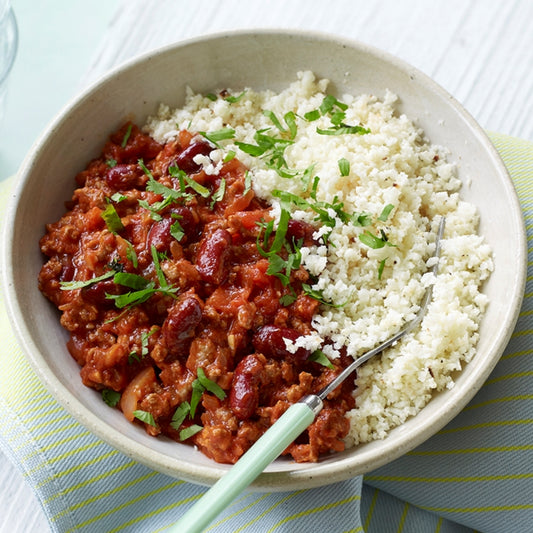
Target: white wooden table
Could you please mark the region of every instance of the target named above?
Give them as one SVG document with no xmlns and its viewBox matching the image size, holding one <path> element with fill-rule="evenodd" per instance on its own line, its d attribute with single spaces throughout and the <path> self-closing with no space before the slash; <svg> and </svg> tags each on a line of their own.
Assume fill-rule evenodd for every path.
<svg viewBox="0 0 533 533">
<path fill-rule="evenodd" d="M 43 127 L 72 95 L 112 67 L 137 54 L 168 43 L 208 33 L 245 28 L 289 28 L 325 31 L 359 40 L 387 51 L 407 61 L 433 78 L 461 102 L 484 128 L 533 141 L 533 0 L 380 0 L 193 0 L 94 0 L 90 2 L 53 0 L 41 3 L 30 0 L 12 0 L 21 30 L 19 56 L 11 83 L 6 120 L 0 127 L 0 180 L 15 172 L 24 155 Z M 0 533 L 46 532 L 49 528 L 37 501 L 17 470 L 0 453 Z M 32 98 L 28 82 L 35 79 L 36 68 L 39 75 L 39 98 Z"/>
</svg>

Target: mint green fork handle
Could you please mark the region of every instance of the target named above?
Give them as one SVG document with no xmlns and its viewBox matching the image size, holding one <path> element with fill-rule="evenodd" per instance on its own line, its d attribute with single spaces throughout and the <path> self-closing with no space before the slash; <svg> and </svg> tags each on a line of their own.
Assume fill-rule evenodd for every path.
<svg viewBox="0 0 533 533">
<path fill-rule="evenodd" d="M 238 461 L 238 462 L 187 511 L 176 524 L 166 530 L 175 533 L 201 533 L 215 518 L 222 511 L 275 459 L 313 422 L 316 412 L 305 403 L 296 403 L 289 408 Z"/>
</svg>

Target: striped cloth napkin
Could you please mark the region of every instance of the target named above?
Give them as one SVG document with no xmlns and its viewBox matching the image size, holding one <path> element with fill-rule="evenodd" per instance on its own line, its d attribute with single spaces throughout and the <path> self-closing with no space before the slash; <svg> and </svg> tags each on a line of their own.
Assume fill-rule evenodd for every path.
<svg viewBox="0 0 533 533">
<path fill-rule="evenodd" d="M 245 492 L 206 530 L 216 533 L 258 532 L 399 533 L 463 533 L 475 531 L 486 533 L 528 533 L 533 531 L 533 329 L 529 326 L 533 309 L 533 279 L 529 274 L 524 303 L 516 329 L 501 360 L 488 380 L 468 406 L 447 427 L 414 451 L 368 475 L 317 489 L 271 494 Z M 123 455 L 91 434 L 58 405 L 41 384 L 26 362 L 10 328 L 0 293 L 0 337 L 3 341 L 0 350 L 0 447 L 20 469 L 41 503 L 53 532 L 164 532 L 206 489 L 155 472 Z M 504 159 L 517 187 L 531 239 L 533 235 L 533 143 L 491 133 L 491 138 Z M 0 184 L 0 202 L 5 203 L 12 180 Z M 530 251 L 529 265 L 533 265 L 533 255 Z"/>
</svg>

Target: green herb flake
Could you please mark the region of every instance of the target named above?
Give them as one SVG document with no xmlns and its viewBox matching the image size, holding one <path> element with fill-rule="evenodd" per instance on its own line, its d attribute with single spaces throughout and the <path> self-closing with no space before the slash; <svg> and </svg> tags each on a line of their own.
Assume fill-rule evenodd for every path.
<svg viewBox="0 0 533 533">
<path fill-rule="evenodd" d="M 132 124 L 129 124 L 125 134 L 122 141 L 121 146 L 123 148 L 125 148 L 127 144 L 131 134 L 132 130 Z"/>
<path fill-rule="evenodd" d="M 230 103 L 236 103 L 240 101 L 244 96 L 246 93 L 246 91 L 242 91 L 239 95 L 232 95 L 224 97 L 224 100 Z"/>
<path fill-rule="evenodd" d="M 170 229 L 170 233 L 172 237 L 176 239 L 176 241 L 180 242 L 183 238 L 185 236 L 185 232 L 178 220 L 174 220 L 176 221 L 171 225 Z"/>
<path fill-rule="evenodd" d="M 339 170 L 342 177 L 345 177 L 349 176 L 350 172 L 350 163 L 346 158 L 342 158 L 338 160 L 338 162 Z"/>
<path fill-rule="evenodd" d="M 263 110 L 263 114 L 272 121 L 272 122 L 277 129 L 281 132 L 285 132 L 286 130 L 282 125 L 280 121 L 275 114 L 275 113 L 269 110 Z"/>
<path fill-rule="evenodd" d="M 389 216 L 394 208 L 394 205 L 390 204 L 387 204 L 383 209 L 381 213 L 377 219 L 383 222 L 386 222 L 389 217 Z"/>
<path fill-rule="evenodd" d="M 141 361 L 141 357 L 138 355 L 136 351 L 133 351 L 129 353 L 127 363 L 128 361 L 128 365 L 131 365 L 135 363 L 135 362 L 139 362 Z"/>
<path fill-rule="evenodd" d="M 352 126 L 341 124 L 340 125 L 331 127 L 326 129 L 317 128 L 316 130 L 317 134 L 334 136 L 340 135 L 351 134 L 359 134 L 361 135 L 370 133 L 370 130 L 358 125 Z"/>
<path fill-rule="evenodd" d="M 252 184 L 252 178 L 251 173 L 247 170 L 245 174 L 245 180 L 244 178 L 245 187 L 243 191 L 243 196 L 244 196 L 251 190 Z"/>
<path fill-rule="evenodd" d="M 124 272 L 117 272 L 114 277 L 113 281 L 117 284 L 136 290 L 140 290 L 145 289 L 149 286 L 150 282 L 145 278 L 137 274 Z"/>
<path fill-rule="evenodd" d="M 113 390 L 111 389 L 103 389 L 101 393 L 102 394 L 102 398 L 103 400 L 108 406 L 113 407 L 117 406 L 121 398 L 121 393 Z"/>
<path fill-rule="evenodd" d="M 222 128 L 222 129 L 210 132 L 199 132 L 201 135 L 215 145 L 218 146 L 218 142 L 224 140 L 233 139 L 235 135 L 235 130 L 231 128 Z"/>
<path fill-rule="evenodd" d="M 209 197 L 210 193 L 209 189 L 203 186 L 187 175 L 184 175 L 183 178 L 189 187 L 191 188 L 198 194 L 202 197 L 205 198 Z"/>
<path fill-rule="evenodd" d="M 213 209 L 215 203 L 218 202 L 222 201 L 223 198 L 225 193 L 226 185 L 226 179 L 222 178 L 219 186 L 216 192 L 212 195 L 211 200 L 210 208 Z"/>
<path fill-rule="evenodd" d="M 147 332 L 142 332 L 141 335 L 141 356 L 144 357 L 149 354 L 149 338 L 157 331 L 157 327 Z"/>
<path fill-rule="evenodd" d="M 177 407 L 172 417 L 170 425 L 174 430 L 179 430 L 185 419 L 190 412 L 191 407 L 188 402 L 184 401 Z"/>
<path fill-rule="evenodd" d="M 364 227 L 368 226 L 372 224 L 372 217 L 370 213 L 355 213 L 351 215 L 351 221 L 354 226 L 363 227 Z"/>
<path fill-rule="evenodd" d="M 117 192 L 118 193 L 114 193 L 111 197 L 111 200 L 116 203 L 119 203 L 127 199 L 127 196 L 121 193 Z"/>
<path fill-rule="evenodd" d="M 218 399 L 223 400 L 226 396 L 226 394 L 222 388 L 218 384 L 206 377 L 204 370 L 202 368 L 198 368 L 197 372 L 197 376 L 200 383 L 205 389 L 215 395 Z"/>
<path fill-rule="evenodd" d="M 375 235 L 366 229 L 364 232 L 359 235 L 359 240 L 364 244 L 373 249 L 379 249 L 385 246 L 395 246 L 389 242 L 387 236 L 383 230 L 380 230 L 380 235 Z"/>
<path fill-rule="evenodd" d="M 138 257 L 135 249 L 133 245 L 133 244 L 126 240 L 125 240 L 127 245 L 126 256 L 128 260 L 130 260 L 134 268 L 138 268 Z"/>
<path fill-rule="evenodd" d="M 380 261 L 378 268 L 378 280 L 381 280 L 384 268 L 386 263 L 386 259 L 384 259 Z"/>
<path fill-rule="evenodd" d="M 348 105 L 338 100 L 332 95 L 328 95 L 324 97 L 324 98 L 319 108 L 321 115 L 325 115 L 329 113 L 336 107 L 342 111 L 345 111 L 348 107 Z"/>
<path fill-rule="evenodd" d="M 219 98 L 216 97 L 218 96 L 213 93 L 208 93 L 204 96 L 211 101 L 215 101 Z"/>
<path fill-rule="evenodd" d="M 117 161 L 115 159 L 111 158 L 107 160 L 106 159 L 106 163 L 108 167 L 113 168 L 117 165 Z"/>
<path fill-rule="evenodd" d="M 320 350 L 316 350 L 309 356 L 308 360 L 319 364 L 330 369 L 334 369 L 334 365 L 332 363 L 324 353 L 324 352 Z"/>
<path fill-rule="evenodd" d="M 142 410 L 134 410 L 133 413 L 134 417 L 143 422 L 151 426 L 156 427 L 157 427 L 157 425 L 153 416 L 152 413 Z"/>
<path fill-rule="evenodd" d="M 115 306 L 120 309 L 127 307 L 131 307 L 135 305 L 139 305 L 145 302 L 154 294 L 161 291 L 155 288 L 154 284 L 151 281 L 147 287 L 147 288 L 133 292 L 129 292 L 125 294 L 116 295 L 110 294 L 106 294 L 106 298 L 114 300 Z"/>
<path fill-rule="evenodd" d="M 61 290 L 74 290 L 84 288 L 89 286 L 93 284 L 110 278 L 114 276 L 115 272 L 111 270 L 101 275 L 88 280 L 80 281 L 76 281 L 60 282 L 60 286 Z"/>
<path fill-rule="evenodd" d="M 320 111 L 319 109 L 315 109 L 304 114 L 304 119 L 309 122 L 315 121 L 319 119 L 321 115 Z"/>
<path fill-rule="evenodd" d="M 284 294 L 279 300 L 280 304 L 285 307 L 290 305 L 296 301 L 297 300 L 297 296 L 292 287 L 288 287 L 290 288 L 291 292 Z"/>
<path fill-rule="evenodd" d="M 190 403 L 190 417 L 193 419 L 196 413 L 196 410 L 200 402 L 201 398 L 203 394 L 206 389 L 205 388 L 198 379 L 195 379 L 192 384 L 192 391 Z"/>
<path fill-rule="evenodd" d="M 113 204 L 108 203 L 105 209 L 101 214 L 101 216 L 110 232 L 115 234 L 119 232 L 125 228 Z"/>
<path fill-rule="evenodd" d="M 181 430 L 179 435 L 180 441 L 185 441 L 199 432 L 203 429 L 203 427 L 195 424 Z"/>
<path fill-rule="evenodd" d="M 227 163 L 235 158 L 236 154 L 237 153 L 233 150 L 229 150 L 225 156 L 223 160 L 223 163 Z"/>
<path fill-rule="evenodd" d="M 304 293 L 310 297 L 316 300 L 322 304 L 335 308 L 340 308 L 345 306 L 348 300 L 341 304 L 333 304 L 332 302 L 328 301 L 324 298 L 322 290 L 313 289 L 310 285 L 306 284 L 302 284 L 302 288 Z"/>
<path fill-rule="evenodd" d="M 169 286 L 160 265 L 160 257 L 155 246 L 152 243 L 151 248 L 151 253 L 156 273 L 161 288 Z"/>
<path fill-rule="evenodd" d="M 289 137 L 291 140 L 295 138 L 297 133 L 296 116 L 291 110 L 284 115 L 284 119 L 288 127 L 289 133 Z"/>
</svg>

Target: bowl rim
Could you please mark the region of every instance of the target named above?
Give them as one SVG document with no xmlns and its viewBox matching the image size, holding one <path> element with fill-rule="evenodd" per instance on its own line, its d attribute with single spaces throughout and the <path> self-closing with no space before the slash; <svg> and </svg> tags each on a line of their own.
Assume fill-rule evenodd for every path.
<svg viewBox="0 0 533 533">
<path fill-rule="evenodd" d="M 505 182 L 516 208 L 512 213 L 521 229 L 516 260 L 519 266 L 509 298 L 513 305 L 507 317 L 507 328 L 501 328 L 494 349 L 498 355 L 490 363 L 469 374 L 463 386 L 468 390 L 458 399 L 451 393 L 453 401 L 444 414 L 436 412 L 424 421 L 425 431 L 416 435 L 401 435 L 392 441 L 383 441 L 382 454 L 378 456 L 372 450 L 359 453 L 356 462 L 350 456 L 334 462 L 336 478 L 331 478 L 331 463 L 313 463 L 312 467 L 280 472 L 265 472 L 250 486 L 256 490 L 288 490 L 315 487 L 368 472 L 399 457 L 423 442 L 457 415 L 479 389 L 495 366 L 509 340 L 519 315 L 526 277 L 527 246 L 525 226 L 516 189 L 498 152 L 483 129 L 453 96 L 430 77 L 408 63 L 389 53 L 359 41 L 318 31 L 283 29 L 240 29 L 227 32 L 215 32 L 179 41 L 135 56 L 107 72 L 70 100 L 43 131 L 29 150 L 18 172 L 19 179 L 12 192 L 6 215 L 3 234 L 3 252 L 1 256 L 6 305 L 11 323 L 26 359 L 51 394 L 75 419 L 104 441 L 141 463 L 166 474 L 204 485 L 212 484 L 228 470 L 228 465 L 192 465 L 147 448 L 143 444 L 124 438 L 119 432 L 108 434 L 109 427 L 82 403 L 72 396 L 51 370 L 33 342 L 26 318 L 18 300 L 17 289 L 11 281 L 15 267 L 10 259 L 14 215 L 22 192 L 32 170 L 32 164 L 49 138 L 75 108 L 116 75 L 129 70 L 157 55 L 169 53 L 176 49 L 196 44 L 247 36 L 290 36 L 337 43 L 392 64 L 400 70 L 414 74 L 422 84 L 448 101 L 455 111 L 467 124 L 491 158 L 491 163 Z"/>
</svg>

